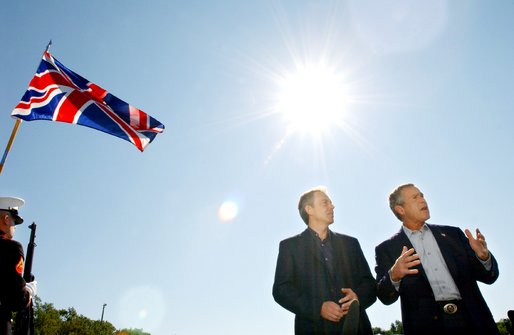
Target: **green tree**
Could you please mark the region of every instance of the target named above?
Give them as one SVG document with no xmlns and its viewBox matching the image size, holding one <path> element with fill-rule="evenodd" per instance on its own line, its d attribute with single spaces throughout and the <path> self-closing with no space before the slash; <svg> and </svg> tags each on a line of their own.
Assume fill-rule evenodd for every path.
<svg viewBox="0 0 514 335">
<path fill-rule="evenodd" d="M 509 334 L 513 335 L 512 328 L 512 322 L 508 319 L 500 319 L 496 324 L 499 331 L 501 335 L 509 335 Z"/>
<path fill-rule="evenodd" d="M 36 296 L 34 303 L 34 327 L 35 335 L 58 335 L 61 327 L 62 321 L 59 311 L 54 308 L 53 304 L 49 303 L 42 303 L 41 299 Z"/>
<path fill-rule="evenodd" d="M 148 333 L 145 332 L 141 329 L 123 329 L 118 331 L 113 335 L 150 335 L 152 334 Z"/>
<path fill-rule="evenodd" d="M 403 334 L 403 326 L 401 321 L 397 320 L 393 323 L 392 322 L 389 330 L 385 330 L 379 327 L 374 327 L 372 328 L 373 334 L 388 335 Z"/>
<path fill-rule="evenodd" d="M 388 331 L 381 329 L 383 328 L 377 327 L 373 327 L 372 330 L 373 334 L 378 335 L 384 335 L 388 334 Z"/>
<path fill-rule="evenodd" d="M 70 308 L 66 311 L 62 310 L 62 317 L 64 321 L 60 330 L 59 335 L 112 335 L 115 331 L 115 327 L 108 322 L 104 321 L 94 321 L 82 315 L 78 315 L 75 309 Z"/>
<path fill-rule="evenodd" d="M 395 322 L 391 324 L 390 333 L 391 334 L 403 334 L 403 325 L 401 321 L 397 320 Z"/>
<path fill-rule="evenodd" d="M 58 310 L 50 303 L 42 303 L 40 298 L 36 297 L 34 304 L 34 327 L 35 335 L 113 335 L 116 329 L 111 323 L 94 320 L 91 320 L 83 315 L 79 315 L 75 309 L 71 308 Z"/>
</svg>

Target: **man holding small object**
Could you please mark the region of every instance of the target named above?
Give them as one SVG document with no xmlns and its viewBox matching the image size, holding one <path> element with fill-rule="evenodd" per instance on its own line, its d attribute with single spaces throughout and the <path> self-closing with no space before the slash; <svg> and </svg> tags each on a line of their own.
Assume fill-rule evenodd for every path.
<svg viewBox="0 0 514 335">
<path fill-rule="evenodd" d="M 372 329 L 365 310 L 376 301 L 376 284 L 357 239 L 349 236 L 333 232 L 328 228 L 334 221 L 334 206 L 324 188 L 314 188 L 301 195 L 298 206 L 300 214 L 307 227 L 301 234 L 284 240 L 280 244 L 273 289 L 273 297 L 281 306 L 295 314 L 295 335 L 372 335 Z"/>
</svg>

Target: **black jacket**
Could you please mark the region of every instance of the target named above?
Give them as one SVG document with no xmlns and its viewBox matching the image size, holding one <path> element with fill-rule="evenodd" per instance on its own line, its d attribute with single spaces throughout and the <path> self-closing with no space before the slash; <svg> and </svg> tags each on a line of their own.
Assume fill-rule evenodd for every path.
<svg viewBox="0 0 514 335">
<path fill-rule="evenodd" d="M 26 307 L 30 299 L 30 295 L 28 291 L 25 287 L 25 282 L 22 276 L 24 257 L 23 250 L 21 244 L 16 241 L 5 239 L 0 234 L 0 318 L 0 322 L 4 322 L 11 319 L 11 311 L 17 311 Z"/>
<path fill-rule="evenodd" d="M 280 245 L 273 289 L 273 296 L 280 305 L 295 314 L 295 334 L 318 334 L 323 335 L 340 333 L 340 323 L 331 322 L 324 319 L 320 315 L 322 303 L 329 300 L 336 302 L 342 297 L 341 288 L 350 288 L 357 294 L 360 304 L 360 329 L 359 334 L 372 334 L 371 326 L 365 310 L 376 301 L 376 284 L 357 239 L 346 235 L 330 232 L 333 252 L 335 275 L 335 282 L 331 281 L 323 263 L 321 259 L 321 252 L 311 233 L 308 229 L 298 235 L 282 241 Z"/>
<path fill-rule="evenodd" d="M 401 228 L 398 233 L 388 240 L 376 247 L 376 279 L 378 286 L 378 298 L 386 305 L 393 304 L 400 296 L 403 327 L 405 334 L 437 334 L 437 323 L 433 320 L 437 318 L 438 311 L 433 292 L 422 266 L 417 266 L 418 274 L 404 277 L 401 282 L 399 292 L 393 287 L 388 272 L 401 253 L 403 246 L 413 247 L 405 232 Z M 491 271 L 487 271 L 477 258 L 462 230 L 456 227 L 442 226 L 427 224 L 435 238 L 452 277 L 460 292 L 463 304 L 470 315 L 473 326 L 479 334 L 499 334 L 491 313 L 477 285 L 477 281 L 489 284 L 493 283 L 499 277 L 498 265 L 491 253 L 492 265 Z"/>
</svg>

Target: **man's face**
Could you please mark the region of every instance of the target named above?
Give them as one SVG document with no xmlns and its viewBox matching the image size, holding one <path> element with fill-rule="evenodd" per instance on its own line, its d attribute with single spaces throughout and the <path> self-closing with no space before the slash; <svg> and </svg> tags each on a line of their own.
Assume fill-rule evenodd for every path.
<svg viewBox="0 0 514 335">
<path fill-rule="evenodd" d="M 402 197 L 404 201 L 403 205 L 398 205 L 395 207 L 396 211 L 400 214 L 404 223 L 417 225 L 425 223 L 430 217 L 428 206 L 423 194 L 419 189 L 413 186 L 409 186 L 401 190 Z"/>
<path fill-rule="evenodd" d="M 13 218 L 9 213 L 3 212 L 2 211 L 0 218 L 1 218 L 0 225 L 0 230 L 4 233 L 4 237 L 8 239 L 12 239 L 14 237 L 15 229 L 15 223 Z"/>
<path fill-rule="evenodd" d="M 315 192 L 313 201 L 312 205 L 307 205 L 307 212 L 309 215 L 309 223 L 324 223 L 328 226 L 334 222 L 334 206 L 331 200 L 325 193 L 319 191 Z"/>
</svg>

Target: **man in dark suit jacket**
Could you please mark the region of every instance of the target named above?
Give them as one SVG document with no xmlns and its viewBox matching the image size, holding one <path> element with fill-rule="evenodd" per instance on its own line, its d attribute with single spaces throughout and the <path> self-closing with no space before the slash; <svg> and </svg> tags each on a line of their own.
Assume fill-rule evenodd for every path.
<svg viewBox="0 0 514 335">
<path fill-rule="evenodd" d="M 406 335 L 439 334 L 478 334 L 482 335 L 499 334 L 491 313 L 477 285 L 477 281 L 489 284 L 495 282 L 499 275 L 497 262 L 488 249 L 483 235 L 476 229 L 476 239 L 467 228 L 464 234 L 460 228 L 425 224 L 430 217 L 428 206 L 421 191 L 413 184 L 400 185 L 389 197 L 391 210 L 404 225 L 398 233 L 376 247 L 376 268 L 379 299 L 386 305 L 393 304 L 400 296 L 402 314 L 403 328 Z"/>
<path fill-rule="evenodd" d="M 301 217 L 309 227 L 299 235 L 283 240 L 280 244 L 273 291 L 274 298 L 281 306 L 295 314 L 295 334 L 315 335 L 348 334 L 373 334 L 365 309 L 376 301 L 376 286 L 375 282 L 357 239 L 349 236 L 332 232 L 328 228 L 334 221 L 334 207 L 324 188 L 316 188 L 306 192 L 301 197 L 298 205 Z"/>
</svg>

